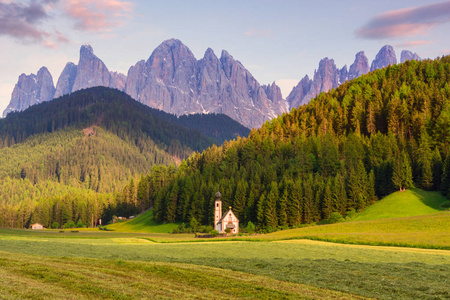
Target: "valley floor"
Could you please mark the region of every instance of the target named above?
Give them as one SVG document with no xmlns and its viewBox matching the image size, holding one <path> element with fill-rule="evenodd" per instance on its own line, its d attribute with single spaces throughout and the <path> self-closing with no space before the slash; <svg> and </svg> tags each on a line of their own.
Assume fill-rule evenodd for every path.
<svg viewBox="0 0 450 300">
<path fill-rule="evenodd" d="M 361 297 L 377 298 L 430 299 L 449 298 L 448 281 L 450 270 L 450 250 L 419 249 L 335 244 L 308 240 L 256 241 L 234 241 L 155 243 L 153 235 L 106 232 L 55 233 L 12 230 L 0 230 L 0 298 L 52 298 L 56 295 L 65 295 L 69 298 L 90 298 L 99 296 L 103 298 L 140 298 L 144 297 L 163 298 L 286 298 L 334 298 L 347 299 Z M 171 235 L 163 235 L 168 242 Z M 20 288 L 28 281 L 27 288 Z"/>
</svg>

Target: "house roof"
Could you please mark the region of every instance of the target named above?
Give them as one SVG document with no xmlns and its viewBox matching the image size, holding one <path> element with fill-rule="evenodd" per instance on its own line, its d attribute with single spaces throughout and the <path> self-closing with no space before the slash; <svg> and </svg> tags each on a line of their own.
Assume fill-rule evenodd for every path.
<svg viewBox="0 0 450 300">
<path fill-rule="evenodd" d="M 43 226 L 43 225 L 39 223 L 35 223 L 30 226 L 39 225 Z"/>
<path fill-rule="evenodd" d="M 238 220 L 237 218 L 231 209 L 229 210 L 224 214 L 223 215 L 221 219 L 219 220 L 217 224 L 221 224 L 222 222 L 229 213 L 231 212 L 231 214 L 236 218 L 234 219 Z"/>
</svg>

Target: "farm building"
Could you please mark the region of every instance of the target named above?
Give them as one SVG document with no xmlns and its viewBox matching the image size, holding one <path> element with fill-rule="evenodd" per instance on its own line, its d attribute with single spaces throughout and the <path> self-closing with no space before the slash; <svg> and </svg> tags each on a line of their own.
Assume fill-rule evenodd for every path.
<svg viewBox="0 0 450 300">
<path fill-rule="evenodd" d="M 231 233 L 235 234 L 239 233 L 239 221 L 231 209 L 231 205 L 228 211 L 222 216 L 222 208 L 221 193 L 217 192 L 215 195 L 216 198 L 215 205 L 214 228 L 220 233 L 224 233 L 227 228 L 229 228 Z"/>
<path fill-rule="evenodd" d="M 31 225 L 31 229 L 37 230 L 41 230 L 45 228 L 44 227 L 42 224 L 38 223 L 35 223 Z"/>
</svg>

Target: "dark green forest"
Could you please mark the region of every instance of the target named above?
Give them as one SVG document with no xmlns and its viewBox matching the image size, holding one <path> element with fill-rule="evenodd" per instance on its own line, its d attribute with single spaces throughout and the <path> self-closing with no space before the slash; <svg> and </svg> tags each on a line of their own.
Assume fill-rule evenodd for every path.
<svg viewBox="0 0 450 300">
<path fill-rule="evenodd" d="M 260 229 L 271 230 L 327 220 L 334 211 L 344 215 L 351 211 L 359 211 L 390 193 L 415 186 L 428 190 L 441 190 L 444 195 L 450 197 L 450 86 L 450 56 L 434 60 L 410 61 L 375 71 L 346 83 L 327 93 L 322 93 L 308 104 L 267 122 L 259 130 L 252 130 L 249 136 L 225 143 L 220 148 L 214 145 L 201 153 L 197 152 L 183 162 L 176 171 L 160 167 L 124 189 L 122 196 L 123 201 L 147 208 L 153 206 L 156 219 L 161 222 L 188 221 L 194 218 L 204 224 L 213 224 L 214 193 L 219 189 L 223 196 L 223 207 L 232 206 L 241 223 L 254 222 Z"/>
<path fill-rule="evenodd" d="M 155 165 L 172 165 L 171 169 L 195 151 L 200 151 L 218 141 L 248 134 L 249 130 L 227 117 L 220 115 L 203 116 L 193 115 L 180 118 L 148 107 L 133 100 L 127 94 L 108 88 L 99 87 L 79 91 L 52 101 L 33 106 L 22 112 L 9 114 L 7 118 L 0 120 L 0 177 L 3 187 L 0 191 L 0 227 L 24 227 L 37 220 L 48 227 L 55 221 L 61 225 L 71 220 L 75 222 L 81 219 L 84 224 L 94 224 L 108 206 L 117 207 L 117 202 L 121 200 L 124 185 L 129 185 L 131 178 L 139 179 L 140 174 L 145 174 Z M 35 192 L 47 186 L 53 187 L 47 192 Z M 87 203 L 83 209 L 78 202 Z M 205 128 L 205 133 L 201 132 L 199 128 Z M 136 204 L 132 204 L 133 212 Z"/>
</svg>

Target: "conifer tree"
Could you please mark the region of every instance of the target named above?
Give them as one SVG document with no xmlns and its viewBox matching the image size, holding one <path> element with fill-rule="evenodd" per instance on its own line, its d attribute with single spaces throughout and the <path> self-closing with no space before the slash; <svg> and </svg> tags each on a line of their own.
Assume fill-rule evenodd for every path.
<svg viewBox="0 0 450 300">
<path fill-rule="evenodd" d="M 277 202 L 279 195 L 278 187 L 277 182 L 273 181 L 270 186 L 270 189 L 267 196 L 265 208 L 265 218 L 266 222 L 265 222 L 267 226 L 273 228 L 277 227 L 278 223 L 277 212 Z"/>
<path fill-rule="evenodd" d="M 394 162 L 392 181 L 399 191 L 403 191 L 414 186 L 412 179 L 412 174 L 410 162 L 406 152 L 402 151 L 397 157 Z"/>
</svg>

